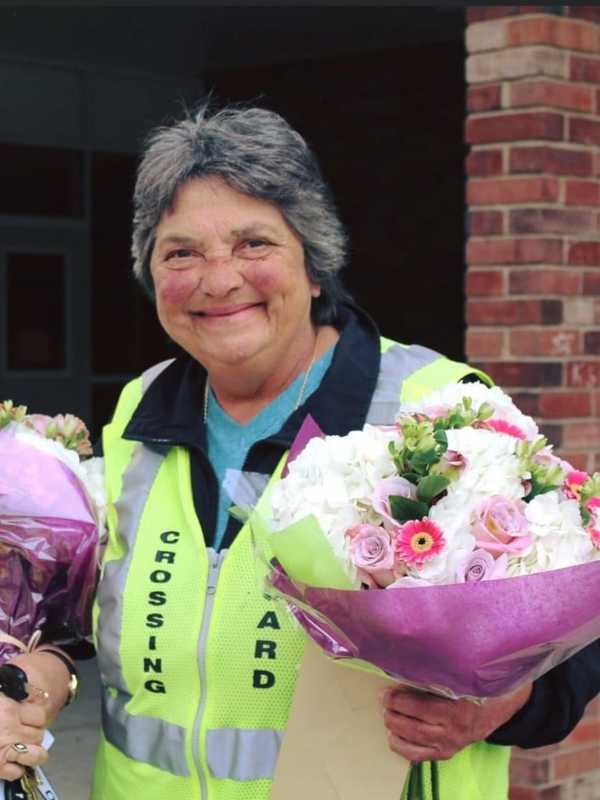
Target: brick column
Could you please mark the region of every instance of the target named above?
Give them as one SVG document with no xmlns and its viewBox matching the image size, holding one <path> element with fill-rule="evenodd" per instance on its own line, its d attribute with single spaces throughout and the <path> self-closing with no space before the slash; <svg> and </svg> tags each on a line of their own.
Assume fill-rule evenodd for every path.
<svg viewBox="0 0 600 800">
<path fill-rule="evenodd" d="M 465 136 L 470 148 L 466 166 L 469 237 L 467 244 L 467 353 L 469 360 L 489 372 L 500 385 L 508 389 L 523 410 L 533 415 L 561 455 L 578 467 L 592 472 L 600 467 L 600 7 L 488 6 L 468 9 L 467 48 L 468 111 Z M 600 796 L 600 701 L 594 702 L 577 730 L 562 744 L 531 751 L 514 751 L 511 800 L 598 800 Z"/>
</svg>

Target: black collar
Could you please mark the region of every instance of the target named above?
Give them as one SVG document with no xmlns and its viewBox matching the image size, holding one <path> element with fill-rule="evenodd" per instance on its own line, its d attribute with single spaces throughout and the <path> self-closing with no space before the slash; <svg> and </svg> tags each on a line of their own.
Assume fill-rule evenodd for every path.
<svg viewBox="0 0 600 800">
<path fill-rule="evenodd" d="M 341 333 L 332 362 L 319 387 L 288 419 L 281 430 L 270 439 L 286 448 L 290 446 L 307 414 L 311 414 L 323 431 L 330 435 L 345 435 L 348 431 L 363 428 L 379 373 L 380 357 L 379 333 L 372 319 L 363 311 L 353 306 L 343 306 L 335 325 Z M 144 394 L 123 435 L 126 439 L 161 445 L 181 445 L 191 449 L 199 448 L 206 451 L 206 434 L 202 411 L 206 376 L 206 370 L 188 354 L 177 358 L 160 373 Z"/>
</svg>

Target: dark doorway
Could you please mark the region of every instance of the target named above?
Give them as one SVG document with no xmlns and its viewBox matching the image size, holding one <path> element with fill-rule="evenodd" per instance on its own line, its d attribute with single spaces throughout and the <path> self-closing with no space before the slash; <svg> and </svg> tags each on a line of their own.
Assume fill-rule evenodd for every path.
<svg viewBox="0 0 600 800">
<path fill-rule="evenodd" d="M 209 86 L 220 101 L 251 101 L 279 112 L 302 132 L 318 155 L 323 171 L 333 189 L 351 240 L 351 257 L 344 280 L 357 301 L 371 314 L 388 337 L 424 344 L 456 358 L 463 357 L 464 144 L 464 51 L 461 39 L 325 59 L 213 72 L 208 75 Z"/>
</svg>

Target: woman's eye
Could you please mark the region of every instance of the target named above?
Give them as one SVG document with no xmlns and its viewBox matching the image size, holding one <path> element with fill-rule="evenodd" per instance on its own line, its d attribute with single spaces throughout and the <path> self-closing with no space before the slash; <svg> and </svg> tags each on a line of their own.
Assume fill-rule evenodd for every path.
<svg viewBox="0 0 600 800">
<path fill-rule="evenodd" d="M 191 250 L 182 248 L 168 252 L 164 260 L 172 260 L 177 259 L 188 258 L 192 256 L 193 254 Z"/>
<path fill-rule="evenodd" d="M 263 256 L 271 243 L 266 240 L 260 239 L 249 239 L 241 243 L 239 250 L 242 255 L 250 258 Z"/>
</svg>

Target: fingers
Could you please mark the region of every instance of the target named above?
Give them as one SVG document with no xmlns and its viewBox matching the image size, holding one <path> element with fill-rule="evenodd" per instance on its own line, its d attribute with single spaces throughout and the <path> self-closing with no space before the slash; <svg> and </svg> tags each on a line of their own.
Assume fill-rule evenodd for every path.
<svg viewBox="0 0 600 800">
<path fill-rule="evenodd" d="M 12 781 L 16 780 L 20 778 L 24 775 L 25 771 L 25 767 L 12 763 L 7 762 L 0 767 L 0 779 Z"/>
<path fill-rule="evenodd" d="M 44 764 L 48 759 L 48 754 L 47 750 L 39 745 L 25 745 L 22 743 L 15 743 L 15 745 L 8 746 L 6 754 L 6 762 L 25 767 L 30 766 L 36 766 Z"/>
<path fill-rule="evenodd" d="M 419 720 L 430 722 L 442 722 L 447 714 L 447 704 L 455 702 L 431 694 L 421 693 L 407 689 L 393 689 L 386 692 L 383 697 L 383 704 L 385 709 Z"/>
<path fill-rule="evenodd" d="M 388 739 L 390 749 L 411 762 L 420 762 L 438 760 L 443 760 L 445 757 L 437 750 L 433 748 L 420 746 L 407 741 L 389 732 Z"/>
<path fill-rule="evenodd" d="M 455 751 L 449 744 L 442 727 L 438 725 L 425 723 L 393 712 L 386 711 L 384 715 L 384 723 L 388 731 L 388 737 L 390 748 L 411 761 L 443 760 L 451 757 Z"/>
<path fill-rule="evenodd" d="M 2 762 L 0 768 L 0 778 L 10 780 L 14 780 L 22 776 L 26 767 L 33 767 L 43 765 L 48 759 L 48 753 L 46 749 L 38 745 L 30 744 L 26 745 L 22 742 L 18 742 L 11 745 L 6 745 L 0 749 L 0 762 Z"/>
<path fill-rule="evenodd" d="M 7 744 L 11 744 L 18 740 L 26 743 L 39 744 L 42 740 L 44 728 L 48 726 L 48 714 L 45 704 L 27 701 L 20 703 L 0 695 L 0 747 Z"/>
<path fill-rule="evenodd" d="M 0 749 L 6 746 L 9 746 L 17 742 L 21 742 L 27 745 L 40 745 L 43 739 L 44 729 L 28 725 L 24 725 L 17 720 L 0 720 Z"/>
<path fill-rule="evenodd" d="M 48 726 L 48 712 L 45 704 L 37 702 L 26 702 L 19 704 L 19 714 L 20 720 L 23 725 L 43 729 Z"/>
<path fill-rule="evenodd" d="M 396 690 L 387 691 L 383 698 L 384 710 L 384 723 L 388 731 L 389 746 L 395 752 L 411 761 L 418 762 L 430 760 L 444 760 L 450 758 L 465 745 L 462 741 L 455 741 L 454 731 L 449 723 L 448 713 L 451 708 L 450 701 L 424 693 L 417 693 L 408 689 Z"/>
<path fill-rule="evenodd" d="M 443 736 L 444 732 L 440 726 L 423 722 L 407 716 L 386 710 L 384 713 L 384 723 L 389 732 L 398 737 L 415 745 L 429 747 L 435 747 L 435 742 L 440 740 Z"/>
</svg>

